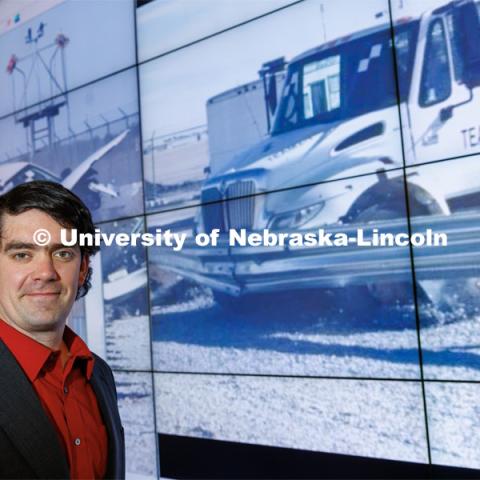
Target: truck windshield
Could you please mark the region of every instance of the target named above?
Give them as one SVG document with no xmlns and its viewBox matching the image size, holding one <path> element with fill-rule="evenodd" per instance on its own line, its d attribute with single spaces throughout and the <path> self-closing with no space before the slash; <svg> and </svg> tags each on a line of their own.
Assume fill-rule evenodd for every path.
<svg viewBox="0 0 480 480">
<path fill-rule="evenodd" d="M 290 65 L 272 130 L 273 135 L 316 124 L 342 120 L 394 105 L 397 101 L 397 97 L 390 30 L 386 29 L 315 53 Z M 404 101 L 409 90 L 418 30 L 418 22 L 411 22 L 395 28 L 395 40 L 399 91 L 400 101 Z"/>
</svg>

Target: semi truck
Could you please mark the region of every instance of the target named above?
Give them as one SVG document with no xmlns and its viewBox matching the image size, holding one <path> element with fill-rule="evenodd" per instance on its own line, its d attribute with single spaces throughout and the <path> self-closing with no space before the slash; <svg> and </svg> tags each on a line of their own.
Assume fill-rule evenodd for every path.
<svg viewBox="0 0 480 480">
<path fill-rule="evenodd" d="M 419 166 L 437 160 L 480 152 L 479 116 L 480 106 L 480 24 L 476 4 L 470 0 L 459 0 L 425 12 L 418 18 L 403 18 L 393 23 L 364 30 L 303 52 L 288 63 L 275 112 L 265 136 L 246 148 L 224 148 L 221 161 L 215 159 L 202 188 L 201 205 L 196 212 L 194 232 L 209 232 L 216 228 L 224 235 L 231 229 L 296 231 L 313 230 L 326 225 L 344 230 L 356 225 L 387 221 L 390 229 L 406 228 L 406 190 L 410 215 L 435 218 L 444 229 L 450 228 L 445 222 L 461 209 L 471 216 L 473 206 L 480 206 L 480 168 L 477 157 L 472 156 L 457 169 L 452 165 L 450 177 L 441 184 L 433 180 L 426 169 Z M 237 307 L 251 293 L 329 286 L 362 285 L 380 302 L 402 301 L 402 296 L 411 297 L 411 264 L 396 250 L 385 251 L 383 261 L 367 262 L 372 253 L 352 248 L 341 255 L 314 250 L 273 250 L 259 248 L 232 248 L 221 242 L 216 248 L 197 248 L 193 243 L 180 253 L 159 252 L 154 261 L 164 268 L 210 286 L 218 303 Z M 468 241 L 465 246 L 470 256 L 443 258 L 458 265 L 459 258 L 463 258 L 462 274 L 472 279 L 479 273 L 473 262 L 479 256 Z M 420 270 L 417 279 L 444 278 L 446 268 Z M 209 116 L 209 134 L 212 142 L 229 137 L 217 134 Z M 209 101 L 210 106 L 233 96 L 230 91 Z M 477 217 L 473 214 L 467 224 L 474 225 Z M 440 253 L 430 253 L 440 262 Z M 211 144 L 211 152 L 222 150 Z"/>
</svg>

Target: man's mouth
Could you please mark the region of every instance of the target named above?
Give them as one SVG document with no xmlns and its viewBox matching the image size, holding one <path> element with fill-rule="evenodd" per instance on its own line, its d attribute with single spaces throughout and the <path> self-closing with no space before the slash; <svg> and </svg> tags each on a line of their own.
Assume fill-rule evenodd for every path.
<svg viewBox="0 0 480 480">
<path fill-rule="evenodd" d="M 51 297 L 56 296 L 60 294 L 60 292 L 31 292 L 25 294 L 26 296 L 39 297 Z"/>
<path fill-rule="evenodd" d="M 60 292 L 40 292 L 36 293 L 31 293 L 28 295 L 55 295 L 59 293 Z"/>
</svg>

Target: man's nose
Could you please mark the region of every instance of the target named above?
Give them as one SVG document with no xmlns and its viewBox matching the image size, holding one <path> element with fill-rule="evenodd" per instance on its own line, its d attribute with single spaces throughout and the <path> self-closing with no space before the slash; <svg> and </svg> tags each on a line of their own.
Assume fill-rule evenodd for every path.
<svg viewBox="0 0 480 480">
<path fill-rule="evenodd" d="M 35 268 L 33 274 L 35 280 L 42 280 L 44 281 L 57 280 L 59 277 L 54 264 L 53 260 L 50 255 L 46 254 L 44 255 L 39 255 L 35 262 Z"/>
</svg>

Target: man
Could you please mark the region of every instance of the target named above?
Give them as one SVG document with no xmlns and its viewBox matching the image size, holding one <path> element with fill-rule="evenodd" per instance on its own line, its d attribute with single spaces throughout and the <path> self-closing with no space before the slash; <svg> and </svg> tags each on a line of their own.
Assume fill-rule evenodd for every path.
<svg viewBox="0 0 480 480">
<path fill-rule="evenodd" d="M 76 299 L 86 294 L 90 286 L 91 270 L 88 259 L 97 252 L 97 247 L 64 247 L 60 241 L 62 228 L 76 229 L 78 233 L 94 233 L 95 228 L 88 210 L 79 198 L 58 184 L 44 181 L 35 181 L 18 186 L 0 197 L 0 478 L 123 478 L 125 457 L 123 431 L 119 415 L 114 380 L 111 370 L 103 360 L 91 353 L 86 345 L 65 323 Z M 34 233 L 40 229 L 47 230 L 51 238 L 47 245 L 39 246 L 34 240 Z"/>
</svg>

